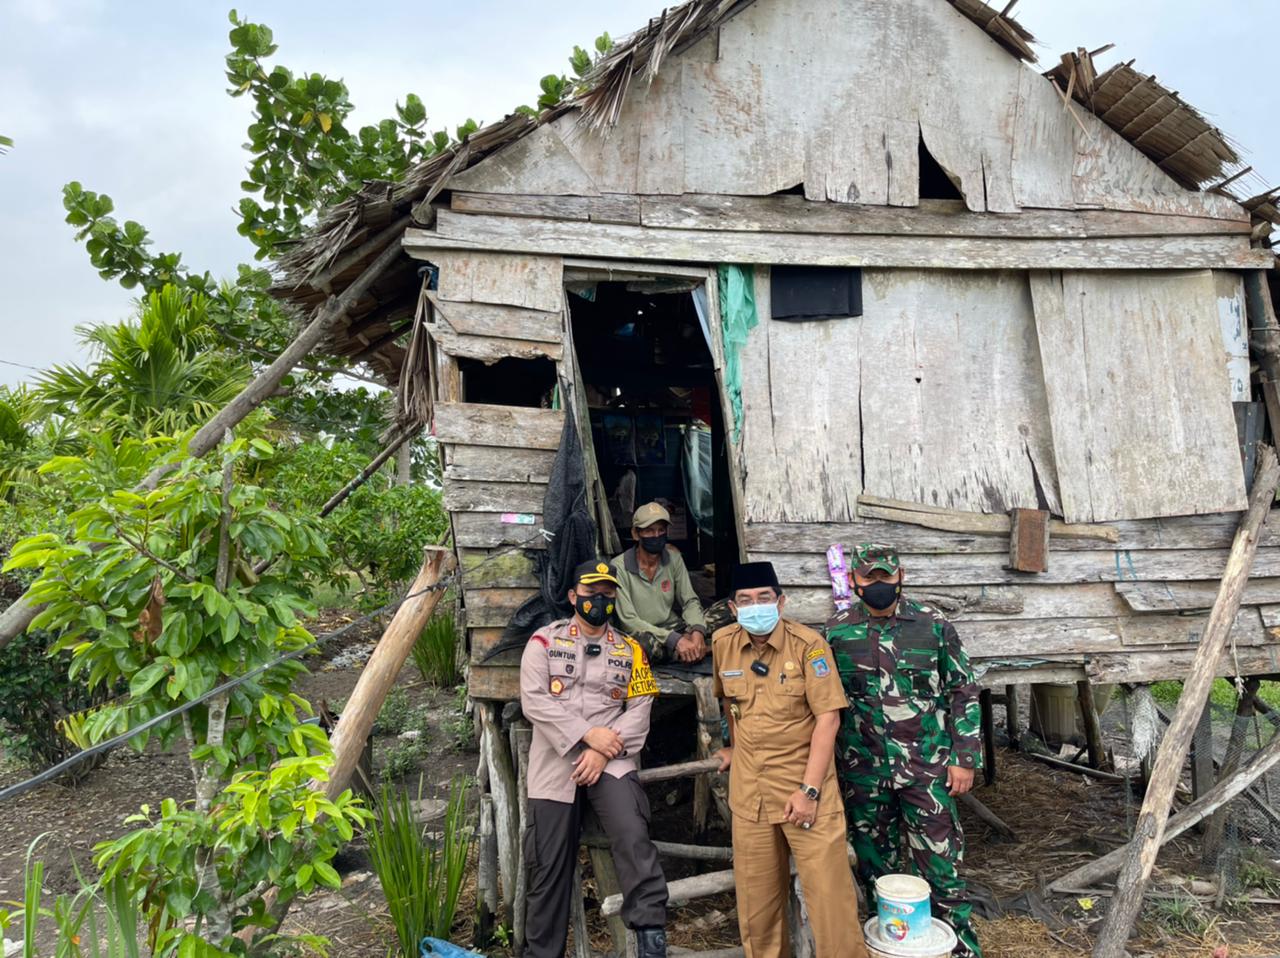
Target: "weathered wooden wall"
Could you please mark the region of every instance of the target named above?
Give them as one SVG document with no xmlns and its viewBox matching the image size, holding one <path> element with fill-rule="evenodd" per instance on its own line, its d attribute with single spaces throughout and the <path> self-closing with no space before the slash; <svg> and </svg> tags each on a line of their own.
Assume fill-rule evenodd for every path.
<svg viewBox="0 0 1280 958">
<path fill-rule="evenodd" d="M 970 210 L 1008 213 L 1027 208 L 1099 208 L 1241 219 L 1240 207 L 1224 196 L 1186 191 L 1096 117 L 1077 106 L 1067 107 L 1049 80 L 1017 60 L 950 5 L 939 0 L 818 0 L 756 0 L 692 46 L 668 57 L 653 82 L 633 81 L 618 124 L 602 136 L 581 128 L 574 112 L 563 116 L 508 149 L 453 178 L 452 188 L 481 192 L 535 194 L 688 194 L 768 195 L 803 185 L 806 198 L 906 208 L 918 203 L 918 146 L 920 139 L 957 184 Z"/>
</svg>

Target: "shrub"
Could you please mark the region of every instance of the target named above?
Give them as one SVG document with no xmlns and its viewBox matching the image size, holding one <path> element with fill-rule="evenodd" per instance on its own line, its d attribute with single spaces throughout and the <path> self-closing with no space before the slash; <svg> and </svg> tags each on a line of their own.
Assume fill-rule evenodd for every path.
<svg viewBox="0 0 1280 958">
<path fill-rule="evenodd" d="M 384 893 L 403 955 L 417 955 L 418 944 L 425 935 L 448 940 L 453 923 L 472 841 L 472 832 L 465 815 L 465 786 L 460 778 L 451 783 L 448 804 L 439 839 L 430 836 L 425 825 L 418 821 L 408 792 L 384 786 L 368 833 L 372 864 Z"/>
<path fill-rule="evenodd" d="M 444 614 L 432 617 L 412 648 L 413 661 L 426 684 L 449 688 L 456 686 L 461 680 L 456 654 L 456 626 L 453 614 Z"/>
</svg>

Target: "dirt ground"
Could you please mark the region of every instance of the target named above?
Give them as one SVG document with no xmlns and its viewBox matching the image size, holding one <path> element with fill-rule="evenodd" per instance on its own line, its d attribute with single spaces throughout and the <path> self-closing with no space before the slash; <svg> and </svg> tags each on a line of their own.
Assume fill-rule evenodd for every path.
<svg viewBox="0 0 1280 958">
<path fill-rule="evenodd" d="M 977 908 L 979 932 L 988 958 L 1062 958 L 1086 955 L 1108 904 L 1107 886 L 1073 897 L 1047 896 L 1043 889 L 1053 878 L 1126 841 L 1137 806 L 1123 786 L 1044 766 L 1007 747 L 999 750 L 995 785 L 980 787 L 976 796 L 1016 832 L 1017 841 L 1007 841 L 964 812 L 968 849 L 965 867 Z M 123 817 L 164 797 L 190 797 L 190 773 L 182 754 L 151 747 L 143 754 L 120 749 L 78 786 L 48 785 L 8 803 L 0 827 L 0 902 L 19 899 L 25 850 L 38 837 L 51 891 L 73 891 L 77 886 L 72 861 L 90 875 L 92 844 L 123 832 Z M 1179 958 L 1243 958 L 1280 953 L 1280 911 L 1273 906 L 1216 908 L 1191 898 L 1192 890 L 1211 900 L 1207 884 L 1191 889 L 1190 880 L 1213 881 L 1200 863 L 1195 833 L 1166 845 L 1131 954 Z M 399 770 L 394 782 L 427 798 L 445 798 L 452 779 L 475 774 L 477 758 L 457 693 L 425 686 L 412 666 L 406 666 L 397 686 L 397 708 L 410 714 L 416 741 L 385 733 L 375 738 L 375 780 L 390 762 Z M 382 958 L 396 951 L 383 897 L 359 838 L 335 862 L 344 881 L 341 890 L 318 892 L 294 905 L 287 928 L 330 938 L 333 958 Z M 339 704 L 349 695 L 377 632 L 370 626 L 315 660 L 298 690 L 314 704 Z M 739 943 L 734 897 L 727 894 L 673 910 L 669 927 L 671 945 L 700 951 Z M 688 782 L 651 786 L 655 834 L 669 840 L 728 845 L 723 826 L 695 837 L 688 812 L 691 790 Z M 608 952 L 610 940 L 584 853 L 591 943 L 596 954 Z M 473 941 L 474 872 L 468 878 L 453 939 L 467 945 Z M 693 873 L 692 862 L 664 862 L 670 879 Z M 1121 758 L 1125 742 L 1112 715 L 1106 726 Z M 23 778 L 26 770 L 7 767 L 0 775 L 4 784 Z M 499 942 L 483 949 L 489 955 L 509 952 Z M 341 616 L 317 625 L 317 631 L 341 624 Z"/>
</svg>

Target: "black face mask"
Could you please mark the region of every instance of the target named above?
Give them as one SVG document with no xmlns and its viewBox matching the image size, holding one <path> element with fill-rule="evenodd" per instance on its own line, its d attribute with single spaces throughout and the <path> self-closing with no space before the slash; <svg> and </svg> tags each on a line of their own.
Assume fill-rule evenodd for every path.
<svg viewBox="0 0 1280 958">
<path fill-rule="evenodd" d="M 660 535 L 648 537 L 641 537 L 639 541 L 643 550 L 651 555 L 657 555 L 661 554 L 667 542 L 668 537 L 665 533 Z"/>
<path fill-rule="evenodd" d="M 592 627 L 598 627 L 603 625 L 614 611 L 614 598 L 603 595 L 575 595 L 574 607 L 577 614 Z"/>
<path fill-rule="evenodd" d="M 877 611 L 882 611 L 891 607 L 899 598 L 901 591 L 901 584 L 881 581 L 872 583 L 866 587 L 855 586 L 855 591 L 859 598 L 870 608 Z"/>
</svg>

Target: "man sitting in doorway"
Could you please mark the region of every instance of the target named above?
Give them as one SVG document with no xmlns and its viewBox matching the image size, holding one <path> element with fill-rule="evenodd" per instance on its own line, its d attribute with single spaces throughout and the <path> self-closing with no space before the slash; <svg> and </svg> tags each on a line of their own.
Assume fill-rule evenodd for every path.
<svg viewBox="0 0 1280 958">
<path fill-rule="evenodd" d="M 618 572 L 617 618 L 623 630 L 642 644 L 654 662 L 671 661 L 696 664 L 708 655 L 706 620 L 680 551 L 666 544 L 671 516 L 660 503 L 651 502 L 638 507 L 633 516 L 632 535 L 637 544 L 612 560 Z"/>
</svg>

